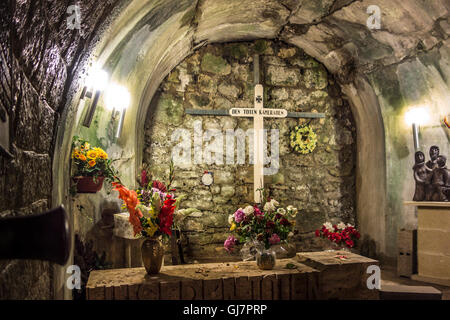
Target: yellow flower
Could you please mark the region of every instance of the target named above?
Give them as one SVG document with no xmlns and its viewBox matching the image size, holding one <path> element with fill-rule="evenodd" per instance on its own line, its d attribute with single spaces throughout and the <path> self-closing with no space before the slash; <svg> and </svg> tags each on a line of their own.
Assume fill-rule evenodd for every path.
<svg viewBox="0 0 450 320">
<path fill-rule="evenodd" d="M 230 228 L 230 231 L 232 231 L 236 229 L 236 224 L 233 222 Z"/>
<path fill-rule="evenodd" d="M 91 150 L 89 151 L 88 151 L 86 155 L 88 156 L 86 157 L 92 160 L 95 160 L 98 156 L 97 152 L 95 150 Z"/>
<path fill-rule="evenodd" d="M 80 148 L 83 150 L 88 150 L 90 148 L 90 144 L 87 142 Z"/>
<path fill-rule="evenodd" d="M 108 159 L 108 156 L 106 152 L 101 149 L 100 150 L 98 154 L 98 156 L 102 159 Z"/>
<path fill-rule="evenodd" d="M 85 155 L 83 154 L 78 154 L 78 158 L 83 161 L 86 161 L 87 159 Z"/>
<path fill-rule="evenodd" d="M 157 230 L 158 230 L 158 227 L 155 223 L 154 225 L 149 217 L 147 220 L 149 227 L 145 228 L 144 232 L 145 231 L 149 237 L 152 237 Z"/>
<path fill-rule="evenodd" d="M 90 160 L 88 163 L 90 167 L 92 167 L 96 165 L 96 161 L 94 160 Z"/>
</svg>

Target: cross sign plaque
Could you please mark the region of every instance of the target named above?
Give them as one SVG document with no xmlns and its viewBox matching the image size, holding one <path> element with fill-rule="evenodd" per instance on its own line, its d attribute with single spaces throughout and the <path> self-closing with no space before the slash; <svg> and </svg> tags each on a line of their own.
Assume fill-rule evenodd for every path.
<svg viewBox="0 0 450 320">
<path fill-rule="evenodd" d="M 229 110 L 207 110 L 187 109 L 185 113 L 193 115 L 208 115 L 221 116 L 244 117 L 252 117 L 254 122 L 253 135 L 254 133 L 254 151 L 254 203 L 262 203 L 261 193 L 260 191 L 264 185 L 264 164 L 263 166 L 264 152 L 263 148 L 264 144 L 263 140 L 264 136 L 263 118 L 267 117 L 272 118 L 324 118 L 325 114 L 321 113 L 289 112 L 284 109 L 278 109 L 264 108 L 263 103 L 263 87 L 259 82 L 259 55 L 254 55 L 254 77 L 255 81 L 254 100 L 254 108 L 233 108 Z"/>
</svg>

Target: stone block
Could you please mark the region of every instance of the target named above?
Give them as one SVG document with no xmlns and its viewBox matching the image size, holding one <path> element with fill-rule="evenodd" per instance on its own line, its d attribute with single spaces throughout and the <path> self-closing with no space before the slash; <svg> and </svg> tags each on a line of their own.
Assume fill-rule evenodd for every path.
<svg viewBox="0 0 450 320">
<path fill-rule="evenodd" d="M 203 288 L 203 284 L 201 280 L 182 280 L 181 283 L 181 300 L 202 300 L 203 298 L 203 294 L 202 290 Z"/>
<path fill-rule="evenodd" d="M 321 299 L 378 299 L 378 291 L 375 289 L 369 290 L 366 283 L 369 275 L 366 271 L 370 265 L 378 265 L 378 261 L 361 256 L 348 252 L 314 252 L 308 253 L 297 253 L 297 257 L 300 262 L 312 267 L 320 272 L 315 293 Z M 309 294 L 314 294 L 311 290 Z"/>
<path fill-rule="evenodd" d="M 177 282 L 169 281 L 161 281 L 160 284 L 160 299 L 163 300 L 180 300 L 180 282 L 176 281 Z"/>
<path fill-rule="evenodd" d="M 210 279 L 206 280 L 203 280 L 203 286 L 204 300 L 222 300 L 223 298 L 223 283 L 221 279 Z"/>
<path fill-rule="evenodd" d="M 380 293 L 380 300 L 442 300 L 442 292 L 430 286 L 417 286 L 395 285 L 389 285 L 383 284 Z"/>
<path fill-rule="evenodd" d="M 441 254 L 431 253 L 422 252 L 419 245 L 418 258 L 418 272 L 419 276 L 420 276 L 444 280 L 450 283 L 450 256 Z"/>
</svg>

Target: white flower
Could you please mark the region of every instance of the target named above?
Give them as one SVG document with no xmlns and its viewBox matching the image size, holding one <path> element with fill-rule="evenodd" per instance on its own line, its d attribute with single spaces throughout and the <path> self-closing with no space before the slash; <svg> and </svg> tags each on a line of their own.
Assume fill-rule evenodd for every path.
<svg viewBox="0 0 450 320">
<path fill-rule="evenodd" d="M 299 210 L 291 205 L 290 204 L 287 208 L 288 214 L 293 218 L 295 218 L 297 214 L 298 211 Z"/>
<path fill-rule="evenodd" d="M 243 209 L 244 212 L 246 216 L 248 216 L 254 213 L 254 207 L 252 206 L 249 206 L 245 207 L 245 209 Z"/>
<path fill-rule="evenodd" d="M 270 202 L 274 207 L 275 205 L 275 207 L 279 205 L 279 202 L 274 199 L 273 198 Z"/>
<path fill-rule="evenodd" d="M 266 202 L 263 209 L 264 211 L 269 212 L 275 211 L 275 206 L 271 203 L 273 202 Z"/>
<path fill-rule="evenodd" d="M 348 222 L 347 227 L 355 227 L 349 223 Z"/>
<path fill-rule="evenodd" d="M 340 230 L 344 230 L 346 227 L 345 223 L 341 222 L 337 225 L 337 228 Z"/>
<path fill-rule="evenodd" d="M 232 214 L 231 215 L 230 214 L 228 218 L 228 222 L 230 225 L 234 222 L 234 218 Z"/>
<path fill-rule="evenodd" d="M 290 238 L 295 234 L 293 232 L 289 232 L 288 236 L 286 237 Z"/>
<path fill-rule="evenodd" d="M 324 223 L 325 228 L 330 232 L 334 232 L 334 228 L 332 224 L 329 222 L 325 222 L 327 223 Z"/>
<path fill-rule="evenodd" d="M 278 213 L 282 215 L 285 215 L 286 214 L 286 210 L 283 208 L 278 208 L 277 210 L 277 214 Z"/>
</svg>

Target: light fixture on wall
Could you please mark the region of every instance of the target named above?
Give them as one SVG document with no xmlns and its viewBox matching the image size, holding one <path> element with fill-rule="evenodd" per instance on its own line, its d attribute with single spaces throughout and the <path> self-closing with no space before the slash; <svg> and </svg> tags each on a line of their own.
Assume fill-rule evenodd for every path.
<svg viewBox="0 0 450 320">
<path fill-rule="evenodd" d="M 94 66 L 89 73 L 87 78 L 86 83 L 81 94 L 80 100 L 86 98 L 84 97 L 90 98 L 94 95 L 92 102 L 87 112 L 83 122 L 83 126 L 90 127 L 96 108 L 99 99 L 102 92 L 106 88 L 108 81 L 109 76 L 105 71 L 101 69 L 97 66 Z"/>
<path fill-rule="evenodd" d="M 419 151 L 419 135 L 420 125 L 424 125 L 425 124 L 429 121 L 430 117 L 428 111 L 426 107 L 416 107 L 409 109 L 405 114 L 405 120 L 407 124 L 412 126 L 413 133 L 414 147 L 415 151 Z"/>
<path fill-rule="evenodd" d="M 126 110 L 130 103 L 130 94 L 126 88 L 117 84 L 112 84 L 108 86 L 105 92 L 105 96 L 104 100 L 107 108 L 112 110 L 112 119 L 115 120 L 116 118 L 116 110 L 120 115 L 119 122 L 115 137 L 118 138 L 120 137 L 123 127 Z"/>
<path fill-rule="evenodd" d="M 446 117 L 445 115 L 443 121 L 445 125 L 449 130 L 450 128 L 450 115 L 447 115 Z"/>
</svg>

